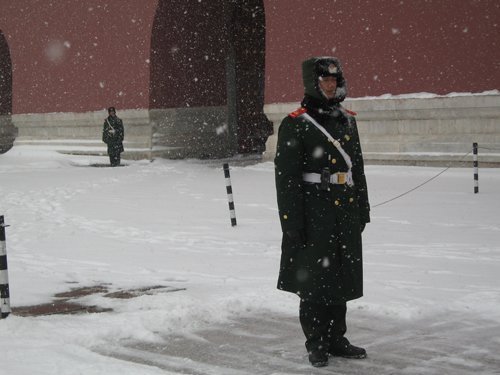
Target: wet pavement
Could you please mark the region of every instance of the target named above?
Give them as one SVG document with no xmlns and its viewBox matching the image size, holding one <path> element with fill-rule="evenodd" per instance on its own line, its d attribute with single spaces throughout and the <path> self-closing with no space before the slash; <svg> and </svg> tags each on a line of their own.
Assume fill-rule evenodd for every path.
<svg viewBox="0 0 500 375">
<path fill-rule="evenodd" d="M 193 334 L 168 336 L 163 343 L 129 342 L 120 347 L 107 348 L 98 352 L 120 359 L 157 367 L 168 373 L 198 375 L 259 375 L 330 374 L 452 374 L 456 375 L 485 374 L 500 374 L 500 348 L 499 327 L 492 321 L 473 319 L 469 321 L 463 319 L 463 314 L 443 316 L 418 320 L 394 320 L 385 317 L 379 318 L 356 312 L 350 316 L 350 339 L 353 344 L 365 346 L 369 358 L 358 360 L 331 357 L 327 367 L 317 369 L 309 365 L 304 347 L 302 334 L 297 318 L 272 314 L 250 317 L 239 317 L 226 324 L 202 330 Z"/>
</svg>

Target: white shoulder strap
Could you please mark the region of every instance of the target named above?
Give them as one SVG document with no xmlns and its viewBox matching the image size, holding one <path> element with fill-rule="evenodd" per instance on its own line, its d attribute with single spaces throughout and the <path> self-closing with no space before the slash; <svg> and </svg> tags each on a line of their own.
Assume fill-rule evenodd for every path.
<svg viewBox="0 0 500 375">
<path fill-rule="evenodd" d="M 350 157 L 349 156 L 343 149 L 341 146 L 340 142 L 332 137 L 324 127 L 319 124 L 316 120 L 307 113 L 304 113 L 300 116 L 302 116 L 308 121 L 314 125 L 328 138 L 330 142 L 334 144 L 334 145 L 341 154 L 343 157 L 349 169 L 350 171 L 352 167 L 352 162 Z"/>
<path fill-rule="evenodd" d="M 109 122 L 108 118 L 106 118 L 106 121 L 109 126 L 112 130 L 115 130 L 111 124 Z"/>
</svg>

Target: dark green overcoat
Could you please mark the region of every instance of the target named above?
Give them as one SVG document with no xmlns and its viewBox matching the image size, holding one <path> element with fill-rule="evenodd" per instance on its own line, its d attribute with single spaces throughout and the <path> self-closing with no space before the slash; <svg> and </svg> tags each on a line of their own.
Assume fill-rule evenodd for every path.
<svg viewBox="0 0 500 375">
<path fill-rule="evenodd" d="M 361 226 L 370 221 L 367 189 L 362 154 L 355 117 L 338 104 L 330 111 L 322 111 L 317 109 L 318 99 L 305 97 L 302 111 L 306 110 L 313 117 L 336 139 L 340 141 L 342 147 L 351 158 L 354 186 L 342 185 L 329 185 L 328 190 L 322 190 L 319 184 L 303 182 L 303 172 L 320 173 L 326 166 L 332 173 L 348 171 L 348 166 L 341 154 L 320 130 L 300 115 L 300 111 L 291 114 L 282 121 L 279 129 L 275 167 L 278 208 L 283 233 L 281 263 L 278 284 L 279 289 L 295 293 L 303 299 L 329 305 L 343 302 L 361 297 L 363 293 L 363 280 Z M 306 246 L 292 242 L 285 232 L 290 230 L 304 230 L 306 238 Z"/>
<path fill-rule="evenodd" d="M 104 122 L 102 139 L 105 144 L 106 142 L 108 149 L 108 154 L 118 154 L 124 151 L 123 143 L 124 137 L 124 130 L 123 123 L 121 119 L 115 116 L 108 116 Z"/>
</svg>

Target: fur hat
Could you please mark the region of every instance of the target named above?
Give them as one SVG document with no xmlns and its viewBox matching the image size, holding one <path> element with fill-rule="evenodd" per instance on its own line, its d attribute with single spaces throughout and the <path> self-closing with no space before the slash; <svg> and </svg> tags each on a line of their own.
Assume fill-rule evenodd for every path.
<svg viewBox="0 0 500 375">
<path fill-rule="evenodd" d="M 344 100 L 347 94 L 346 84 L 340 62 L 336 57 L 313 57 L 302 62 L 302 72 L 305 94 L 322 100 L 326 99 L 319 88 L 319 77 L 334 76 L 337 80 L 337 86 L 335 98 L 336 103 Z"/>
</svg>

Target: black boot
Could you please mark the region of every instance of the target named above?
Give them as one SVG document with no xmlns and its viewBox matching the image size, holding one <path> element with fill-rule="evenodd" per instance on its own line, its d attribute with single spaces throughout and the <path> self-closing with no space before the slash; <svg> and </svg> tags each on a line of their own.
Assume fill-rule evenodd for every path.
<svg viewBox="0 0 500 375">
<path fill-rule="evenodd" d="M 367 357 L 366 349 L 351 345 L 347 338 L 343 337 L 338 342 L 331 344 L 329 350 L 329 354 L 333 356 L 338 356 L 346 358 L 355 359 L 362 359 Z"/>
<path fill-rule="evenodd" d="M 313 367 L 323 367 L 328 365 L 327 336 L 329 321 L 325 306 L 311 302 L 301 300 L 299 315 L 301 326 L 306 338 L 305 346 L 309 355 L 309 360 Z"/>
<path fill-rule="evenodd" d="M 326 353 L 322 351 L 318 350 L 319 351 L 314 351 L 309 353 L 309 360 L 312 366 L 317 367 L 323 367 L 328 365 L 328 357 Z"/>
</svg>

